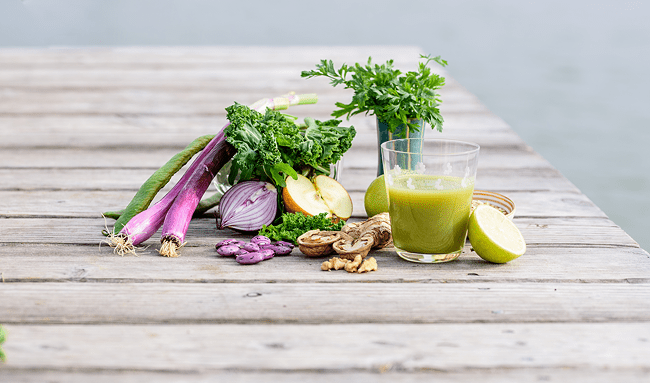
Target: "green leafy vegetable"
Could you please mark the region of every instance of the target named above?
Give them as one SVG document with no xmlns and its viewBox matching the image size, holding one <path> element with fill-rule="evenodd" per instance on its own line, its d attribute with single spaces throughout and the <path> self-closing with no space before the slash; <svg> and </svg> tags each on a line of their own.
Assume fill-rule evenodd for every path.
<svg viewBox="0 0 650 383">
<path fill-rule="evenodd" d="M 333 223 L 331 219 L 326 217 L 326 213 L 321 213 L 314 216 L 307 216 L 302 213 L 298 212 L 296 213 L 284 213 L 281 218 L 282 223 L 275 225 L 265 225 L 260 229 L 259 234 L 264 235 L 275 241 L 289 241 L 295 244 L 298 237 L 308 231 L 318 229 L 326 231 L 339 231 L 343 227 L 344 222 Z"/>
<path fill-rule="evenodd" d="M 381 65 L 373 65 L 370 57 L 365 67 L 357 63 L 353 66 L 343 64 L 337 71 L 331 60 L 321 60 L 320 64 L 316 64 L 316 70 L 302 72 L 301 76 L 307 78 L 322 76 L 329 78 L 332 86 L 344 85 L 345 89 L 354 89 L 354 95 L 350 103 L 346 104 L 341 102 L 334 104 L 340 109 L 333 111 L 332 116 L 338 118 L 344 115 L 348 118 L 354 114 L 364 113 L 377 116 L 379 120 L 387 124 L 390 131 L 394 132 L 398 126 L 404 124 L 417 131 L 419 126 L 411 119 L 420 119 L 442 132 L 443 118 L 438 108 L 442 101 L 436 91 L 445 84 L 445 78 L 432 72 L 428 65 L 432 60 L 444 67 L 448 63 L 439 56 L 435 57 L 420 55 L 425 61 L 419 63 L 418 70 L 405 73 L 393 68 L 393 59 Z"/>
<path fill-rule="evenodd" d="M 267 109 L 266 113 L 260 113 L 244 105 L 236 103 L 226 109 L 230 124 L 225 130 L 226 140 L 238 150 L 233 158 L 229 179 L 231 185 L 239 175 L 239 181 L 254 179 L 271 182 L 281 187 L 285 186 L 286 176 L 296 177 L 297 172 L 307 175 L 330 174 L 330 164 L 336 163 L 349 148 L 356 133 L 354 127 L 340 127 L 340 120 L 329 120 L 324 122 L 306 117 L 304 125 L 297 124 L 295 117 Z"/>
</svg>

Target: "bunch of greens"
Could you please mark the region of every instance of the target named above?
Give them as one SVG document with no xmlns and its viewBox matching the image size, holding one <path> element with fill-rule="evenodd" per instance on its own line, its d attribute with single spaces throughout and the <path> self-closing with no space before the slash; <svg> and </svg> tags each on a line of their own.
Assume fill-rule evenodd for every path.
<svg viewBox="0 0 650 383">
<path fill-rule="evenodd" d="M 341 127 L 339 120 L 322 121 L 306 118 L 304 124 L 298 124 L 295 117 L 267 109 L 266 113 L 260 113 L 246 106 L 236 103 L 226 109 L 230 124 L 225 130 L 226 141 L 238 150 L 233 158 L 228 181 L 234 184 L 236 176 L 241 181 L 253 179 L 270 182 L 284 188 L 286 176 L 296 177 L 297 172 L 307 176 L 322 174 L 329 175 L 330 165 L 336 163 L 350 147 L 356 134 L 354 127 Z"/>
<path fill-rule="evenodd" d="M 284 188 L 286 176 L 297 178 L 297 172 L 305 175 L 330 174 L 330 164 L 337 162 L 350 147 L 356 132 L 354 127 L 340 127 L 338 120 L 320 121 L 307 118 L 304 125 L 296 124 L 296 118 L 268 109 L 262 113 L 240 104 L 236 103 L 226 109 L 229 125 L 212 138 L 176 185 L 161 199 L 155 204 L 135 215 L 115 234 L 110 239 L 117 252 L 123 254 L 133 251 L 133 247 L 147 240 L 162 227 L 160 255 L 178 257 L 176 250 L 182 246 L 191 219 L 203 195 L 217 174 L 230 162 L 228 181 L 232 186 L 236 183 L 256 179 Z M 267 209 L 269 205 L 258 205 L 260 215 L 272 214 L 270 222 L 275 218 L 275 210 Z M 242 199 L 241 204 L 248 203 L 252 200 Z M 236 209 L 242 205 L 235 204 L 232 208 Z M 283 202 L 278 198 L 278 205 Z"/>
<path fill-rule="evenodd" d="M 295 244 L 298 237 L 308 231 L 317 229 L 325 231 L 340 231 L 344 224 L 344 220 L 334 224 L 331 219 L 326 217 L 326 213 L 321 213 L 314 216 L 307 216 L 299 212 L 294 213 L 284 213 L 281 217 L 281 223 L 274 225 L 264 225 L 258 234 L 266 236 L 275 241 L 289 241 Z"/>
<path fill-rule="evenodd" d="M 436 91 L 445 84 L 445 78 L 432 72 L 428 65 L 432 60 L 444 67 L 448 63 L 439 56 L 435 57 L 420 55 L 425 61 L 419 63 L 418 70 L 405 73 L 393 68 L 393 59 L 382 65 L 373 65 L 370 57 L 365 67 L 357 63 L 353 66 L 343 64 L 337 72 L 331 60 L 321 60 L 320 64 L 316 64 L 316 70 L 302 71 L 301 76 L 307 78 L 322 76 L 329 78 L 332 86 L 344 85 L 346 89 L 354 89 L 354 95 L 350 103 L 346 104 L 341 102 L 335 104 L 339 109 L 334 111 L 331 115 L 337 118 L 345 115 L 347 117 L 364 112 L 371 115 L 376 115 L 379 120 L 388 125 L 389 130 L 393 133 L 399 125 L 406 125 L 411 129 L 418 130 L 418 125 L 410 120 L 415 119 L 420 119 L 442 132 L 443 118 L 438 108 L 442 101 Z"/>
</svg>

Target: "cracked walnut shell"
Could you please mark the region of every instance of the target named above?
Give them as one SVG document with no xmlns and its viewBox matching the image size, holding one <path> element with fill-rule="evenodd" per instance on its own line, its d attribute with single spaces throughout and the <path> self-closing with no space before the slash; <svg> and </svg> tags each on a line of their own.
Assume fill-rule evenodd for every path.
<svg viewBox="0 0 650 383">
<path fill-rule="evenodd" d="M 351 238 L 347 234 L 337 231 L 323 231 L 316 229 L 307 232 L 298 237 L 297 240 L 300 251 L 308 257 L 317 257 L 329 255 L 334 252 L 332 245 L 338 240 Z"/>
</svg>

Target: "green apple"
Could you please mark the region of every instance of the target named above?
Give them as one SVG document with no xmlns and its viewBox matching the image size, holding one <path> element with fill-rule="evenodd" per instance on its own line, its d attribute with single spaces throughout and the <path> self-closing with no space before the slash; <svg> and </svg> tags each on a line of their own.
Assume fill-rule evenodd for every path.
<svg viewBox="0 0 650 383">
<path fill-rule="evenodd" d="M 367 189 L 364 198 L 364 205 L 368 218 L 383 212 L 388 212 L 388 199 L 384 179 L 384 175 L 381 175 L 372 182 Z"/>
</svg>

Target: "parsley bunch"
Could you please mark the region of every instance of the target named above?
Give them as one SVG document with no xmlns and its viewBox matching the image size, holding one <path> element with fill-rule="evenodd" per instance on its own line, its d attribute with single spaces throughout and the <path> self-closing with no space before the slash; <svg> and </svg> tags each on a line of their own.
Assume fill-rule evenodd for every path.
<svg viewBox="0 0 650 383">
<path fill-rule="evenodd" d="M 361 113 L 376 115 L 379 120 L 388 125 L 389 130 L 393 133 L 399 125 L 406 125 L 411 129 L 418 131 L 418 125 L 410 120 L 415 119 L 420 119 L 442 132 L 443 118 L 438 108 L 442 101 L 436 91 L 445 84 L 445 78 L 433 73 L 427 65 L 433 60 L 442 66 L 446 66 L 447 62 L 439 57 L 435 57 L 420 55 L 425 61 L 419 63 L 418 70 L 405 73 L 393 68 L 393 59 L 381 65 L 373 65 L 370 57 L 365 67 L 357 63 L 353 66 L 343 64 L 338 71 L 331 60 L 321 60 L 320 64 L 316 64 L 316 70 L 302 72 L 301 77 L 310 78 L 320 76 L 328 77 L 332 86 L 344 85 L 346 89 L 354 89 L 354 96 L 349 104 L 339 102 L 335 104 L 339 109 L 334 111 L 331 115 L 337 118 L 345 115 L 349 120 L 350 116 Z"/>
<path fill-rule="evenodd" d="M 331 219 L 326 217 L 326 213 L 321 213 L 314 216 L 307 216 L 302 213 L 298 212 L 296 213 L 284 213 L 281 218 L 282 222 L 276 225 L 264 225 L 258 234 L 266 236 L 275 241 L 289 241 L 295 244 L 298 237 L 308 231 L 318 229 L 325 231 L 340 231 L 345 222 L 340 220 L 338 223 L 333 223 Z"/>
</svg>

